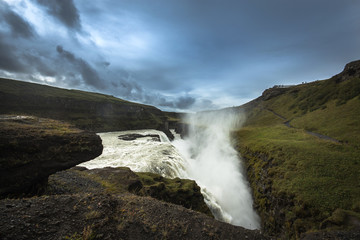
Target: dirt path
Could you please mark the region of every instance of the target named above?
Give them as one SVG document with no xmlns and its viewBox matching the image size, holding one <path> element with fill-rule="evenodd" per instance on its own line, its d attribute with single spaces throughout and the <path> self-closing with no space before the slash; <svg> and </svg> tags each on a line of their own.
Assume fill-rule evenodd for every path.
<svg viewBox="0 0 360 240">
<path fill-rule="evenodd" d="M 306 133 L 319 138 L 322 139 L 331 141 L 337 143 L 341 143 L 340 141 L 331 137 L 314 132 L 308 131 L 309 130 L 304 130 Z M 270 109 L 264 108 L 266 110 L 272 113 L 278 117 L 286 121 L 282 123 L 284 124 L 284 125 L 290 128 L 294 128 L 290 123 L 291 120 L 288 120 L 283 116 Z"/>
</svg>

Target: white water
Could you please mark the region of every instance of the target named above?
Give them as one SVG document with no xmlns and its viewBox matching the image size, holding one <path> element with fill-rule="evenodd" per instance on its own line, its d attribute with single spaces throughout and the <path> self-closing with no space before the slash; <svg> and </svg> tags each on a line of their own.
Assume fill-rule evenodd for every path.
<svg viewBox="0 0 360 240">
<path fill-rule="evenodd" d="M 103 146 L 104 146 L 102 155 L 92 160 L 79 165 L 89 169 L 109 167 L 121 167 L 125 166 L 136 172 L 151 172 L 159 174 L 165 177 L 173 178 L 178 177 L 187 178 L 185 167 L 186 163 L 164 133 L 156 130 L 130 130 L 132 131 L 110 132 L 97 134 L 101 137 Z M 156 134 L 160 136 L 161 142 L 154 141 L 151 137 L 140 138 L 130 141 L 117 139 L 119 135 L 134 134 L 134 133 L 143 135 Z"/>
<path fill-rule="evenodd" d="M 250 229 L 259 229 L 259 219 L 252 207 L 252 200 L 248 184 L 242 173 L 240 162 L 237 152 L 232 148 L 229 135 L 231 127 L 238 123 L 233 116 L 209 116 L 209 114 L 198 114 L 187 120 L 208 127 L 195 128 L 191 129 L 189 137 L 184 140 L 178 137 L 171 143 L 163 132 L 152 130 L 140 130 L 104 133 L 99 133 L 104 145 L 103 154 L 97 158 L 79 165 L 90 169 L 97 168 L 126 166 L 137 172 L 152 172 L 160 174 L 165 177 L 176 178 L 174 177 L 194 179 L 201 188 L 205 201 L 217 219 L 223 221 Z M 150 137 L 140 138 L 129 141 L 118 139 L 118 136 L 135 133 L 143 135 L 156 134 L 160 136 L 161 142 L 155 141 Z"/>
<path fill-rule="evenodd" d="M 188 137 L 184 139 L 176 139 L 173 144 L 187 161 L 188 165 L 186 169 L 189 178 L 194 179 L 202 189 L 206 201 L 213 213 L 217 218 L 235 225 L 242 226 L 249 229 L 260 229 L 259 217 L 253 209 L 252 204 L 253 203 L 249 185 L 243 173 L 240 159 L 236 150 L 232 147 L 230 135 L 231 130 L 242 124 L 238 114 L 224 113 L 215 112 L 217 113 L 204 113 L 192 115 L 186 120 L 194 126 L 199 126 L 190 128 Z M 216 208 L 220 205 L 220 209 Z"/>
</svg>

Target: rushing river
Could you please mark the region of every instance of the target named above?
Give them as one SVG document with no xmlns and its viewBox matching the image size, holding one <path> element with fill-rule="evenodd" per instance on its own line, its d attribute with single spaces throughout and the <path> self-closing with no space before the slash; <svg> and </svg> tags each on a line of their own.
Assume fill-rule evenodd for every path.
<svg viewBox="0 0 360 240">
<path fill-rule="evenodd" d="M 240 162 L 238 155 L 224 135 L 220 135 L 214 136 L 206 131 L 184 140 L 177 136 L 173 142 L 169 141 L 166 135 L 162 132 L 154 130 L 135 130 L 133 131 L 111 132 L 97 134 L 102 138 L 104 149 L 102 155 L 92 160 L 78 165 L 91 169 L 95 168 L 127 166 L 134 171 L 139 172 L 151 172 L 159 174 L 165 177 L 173 178 L 177 177 L 191 179 L 195 180 L 201 188 L 205 201 L 217 219 L 223 221 L 250 229 L 259 229 L 259 219 L 252 207 L 252 200 L 249 187 L 246 180 L 242 174 Z"/>
</svg>

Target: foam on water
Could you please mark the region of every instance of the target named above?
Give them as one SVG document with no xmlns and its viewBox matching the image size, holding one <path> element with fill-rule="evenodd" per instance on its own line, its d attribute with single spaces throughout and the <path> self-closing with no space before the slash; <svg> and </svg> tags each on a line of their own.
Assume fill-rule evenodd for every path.
<svg viewBox="0 0 360 240">
<path fill-rule="evenodd" d="M 175 134 L 175 140 L 171 143 L 163 132 L 155 130 L 138 130 L 115 132 L 101 133 L 97 134 L 102 138 L 104 148 L 103 154 L 92 160 L 78 165 L 90 169 L 108 167 L 121 167 L 125 166 L 136 172 L 151 172 L 159 174 L 164 177 L 173 178 L 177 177 L 191 179 L 195 180 L 201 188 L 204 199 L 214 215 L 219 220 L 251 229 L 255 229 L 259 228 L 259 219 L 253 209 L 249 186 L 241 173 L 240 161 L 237 153 L 231 146 L 226 133 L 214 133 L 223 129 L 211 128 L 204 128 L 200 131 L 193 129 L 190 132 L 190 137 L 184 140 Z M 157 134 L 160 138 L 160 142 L 155 140 L 151 137 L 143 137 L 132 140 L 120 140 L 119 136 L 129 134 L 152 135 Z"/>
<path fill-rule="evenodd" d="M 186 170 L 185 172 L 186 163 L 175 148 L 170 142 L 167 137 L 163 132 L 155 130 L 131 130 L 133 131 L 110 132 L 97 134 L 101 137 L 104 148 L 102 155 L 92 160 L 79 165 L 89 169 L 109 167 L 120 167 L 125 166 L 136 172 L 151 172 L 159 174 L 165 177 L 175 178 L 176 177 L 186 177 Z M 161 142 L 155 141 L 150 137 L 139 138 L 130 141 L 126 140 L 121 140 L 117 137 L 128 134 L 136 134 L 147 135 L 154 134 L 159 135 Z"/>
</svg>

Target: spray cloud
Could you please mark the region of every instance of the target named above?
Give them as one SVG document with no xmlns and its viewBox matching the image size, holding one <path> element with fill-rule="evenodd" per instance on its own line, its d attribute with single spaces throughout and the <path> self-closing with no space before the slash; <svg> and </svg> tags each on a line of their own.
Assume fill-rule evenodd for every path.
<svg viewBox="0 0 360 240">
<path fill-rule="evenodd" d="M 232 130 L 240 127 L 244 119 L 244 115 L 230 110 L 223 111 L 205 112 L 188 115 L 186 121 L 190 123 L 189 136 L 183 140 L 178 140 L 173 143 L 179 150 L 188 163 L 187 170 L 188 176 L 196 181 L 201 187 L 206 201 L 216 218 L 220 220 L 251 229 L 259 229 L 259 218 L 253 209 L 252 204 L 252 199 L 248 183 L 242 169 L 241 160 L 237 151 L 232 147 L 230 134 Z"/>
</svg>

